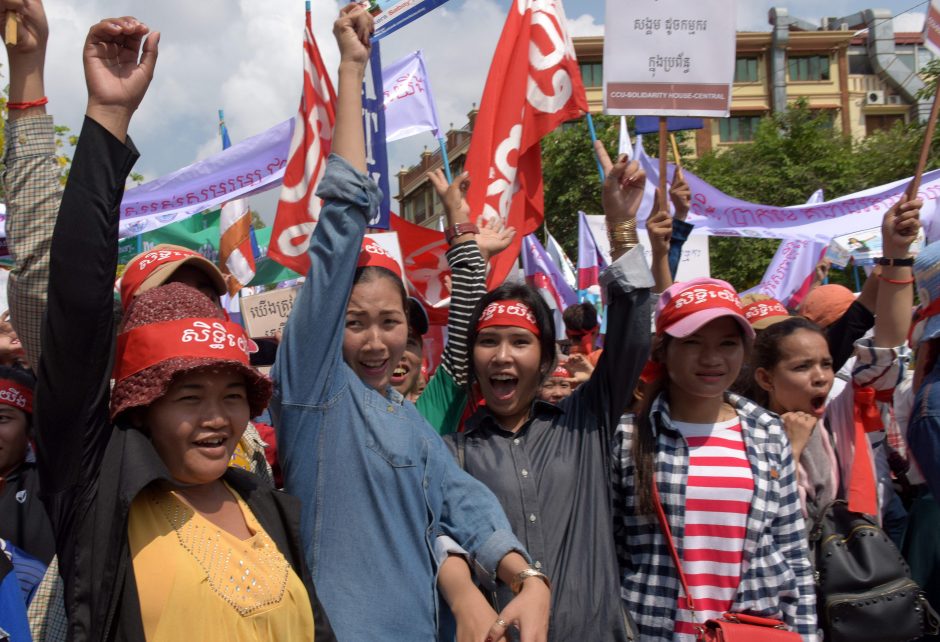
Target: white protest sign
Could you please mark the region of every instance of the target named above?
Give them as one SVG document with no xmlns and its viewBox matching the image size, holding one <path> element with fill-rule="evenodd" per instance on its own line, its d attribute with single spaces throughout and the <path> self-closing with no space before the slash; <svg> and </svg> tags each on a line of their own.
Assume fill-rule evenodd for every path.
<svg viewBox="0 0 940 642">
<path fill-rule="evenodd" d="M 625 115 L 692 116 L 725 117 L 729 115 L 736 49 L 735 0 L 632 0 L 606 0 L 603 68 L 604 80 L 604 110 L 606 114 Z"/>
<path fill-rule="evenodd" d="M 255 295 L 240 297 L 242 320 L 249 337 L 270 337 L 283 328 L 286 323 L 295 300 L 301 287 L 282 288 Z M 396 232 L 367 235 L 390 254 L 404 274 L 402 256 Z"/>
<path fill-rule="evenodd" d="M 692 233 L 684 244 L 675 280 L 679 282 L 702 277 L 710 277 L 710 265 L 708 235 Z M 587 215 L 588 226 L 599 250 L 607 261 L 610 262 L 610 245 L 606 230 L 605 217 L 601 215 Z M 637 233 L 644 250 L 648 266 L 652 261 L 652 257 L 648 235 L 646 230 L 638 229 Z"/>
</svg>

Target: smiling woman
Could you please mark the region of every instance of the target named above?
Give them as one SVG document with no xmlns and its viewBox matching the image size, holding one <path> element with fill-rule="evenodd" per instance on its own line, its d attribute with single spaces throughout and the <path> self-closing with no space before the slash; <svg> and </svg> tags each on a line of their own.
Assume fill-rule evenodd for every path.
<svg viewBox="0 0 940 642">
<path fill-rule="evenodd" d="M 621 642 L 630 639 L 628 617 L 622 609 L 611 512 L 610 462 L 612 433 L 623 410 L 628 406 L 649 349 L 650 287 L 653 281 L 641 250 L 634 245 L 615 248 L 616 261 L 601 277 L 609 305 L 606 345 L 590 380 L 556 404 L 539 396 L 542 385 L 552 374 L 556 348 L 554 321 L 543 299 L 531 286 L 506 283 L 482 297 L 470 318 L 470 382 L 485 402 L 466 423 L 465 433 L 447 436 L 447 443 L 468 472 L 486 484 L 499 499 L 515 531 L 533 556 L 535 568 L 554 580 L 550 633 L 550 640 L 588 639 L 603 642 Z M 597 151 L 605 166 L 604 206 L 608 229 L 631 228 L 640 204 L 645 175 L 638 165 L 621 158 L 614 165 L 601 145 Z M 505 587 L 492 596 L 499 609 L 513 596 Z"/>
<path fill-rule="evenodd" d="M 407 304 L 398 264 L 364 234 L 381 201 L 376 183 L 367 175 L 361 115 L 361 84 L 369 55 L 372 18 L 357 5 L 348 5 L 334 25 L 341 61 L 332 153 L 316 194 L 324 203 L 308 249 L 311 267 L 286 326 L 272 374 L 276 384 L 272 405 L 286 490 L 306 499 L 301 526 L 305 555 L 339 639 L 430 641 L 438 638 L 438 572 L 457 564 L 469 576 L 468 562 L 440 550 L 437 537 L 447 534 L 468 552 L 483 581 L 511 583 L 528 569 L 521 543 L 513 536 L 494 496 L 459 468 L 435 431 L 391 384 L 408 340 Z M 528 581 L 504 619 L 517 622 L 528 640 L 545 640 L 549 589 L 537 579 Z M 458 603 L 442 578 L 442 590 L 458 618 L 482 599 L 476 588 Z M 490 610 L 491 617 L 477 633 L 480 640 L 497 616 Z"/>
<path fill-rule="evenodd" d="M 747 613 L 781 620 L 806 640 L 816 640 L 815 598 L 793 459 L 780 419 L 750 401 L 727 392 L 737 377 L 755 335 L 735 291 L 725 281 L 703 278 L 673 285 L 661 294 L 656 308 L 654 345 L 643 398 L 634 414 L 624 415 L 615 438 L 615 511 L 623 539 L 623 596 L 638 625 L 641 639 L 663 642 L 693 642 L 697 627 L 728 612 Z M 688 579 L 688 597 L 681 591 L 670 553 L 671 545 L 682 551 L 681 570 Z M 662 532 L 655 515 L 661 510 L 672 534 Z"/>
<path fill-rule="evenodd" d="M 112 332 L 118 219 L 123 186 L 138 154 L 126 134 L 131 117 L 147 89 L 156 62 L 159 37 L 134 18 L 104 19 L 90 29 L 83 53 L 90 99 L 52 240 L 47 309 L 38 371 L 36 441 L 43 497 L 56 537 L 59 566 L 65 585 L 70 640 L 246 639 L 335 639 L 312 586 L 295 529 L 300 510 L 297 501 L 272 490 L 252 474 L 228 466 L 249 418 L 263 411 L 271 394 L 272 382 L 248 365 L 249 339 L 206 294 L 180 282 L 158 286 L 136 296 L 127 308 L 117 339 Z"/>
</svg>

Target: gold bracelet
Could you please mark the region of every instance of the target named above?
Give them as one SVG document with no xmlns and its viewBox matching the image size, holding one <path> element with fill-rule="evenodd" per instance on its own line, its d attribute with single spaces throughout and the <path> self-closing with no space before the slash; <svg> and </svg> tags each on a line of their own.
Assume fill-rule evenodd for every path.
<svg viewBox="0 0 940 642">
<path fill-rule="evenodd" d="M 608 236 L 610 243 L 612 255 L 620 251 L 626 252 L 639 244 L 639 240 L 636 229 L 637 223 L 636 219 L 633 218 L 626 221 L 619 223 L 612 227 L 608 227 Z"/>
<path fill-rule="evenodd" d="M 544 583 L 549 590 L 551 590 L 551 584 L 547 576 L 543 573 L 532 567 L 530 567 L 523 570 L 514 577 L 511 582 L 510 587 L 514 595 L 518 594 L 522 589 L 523 584 L 525 580 L 533 577 L 538 578 Z"/>
</svg>

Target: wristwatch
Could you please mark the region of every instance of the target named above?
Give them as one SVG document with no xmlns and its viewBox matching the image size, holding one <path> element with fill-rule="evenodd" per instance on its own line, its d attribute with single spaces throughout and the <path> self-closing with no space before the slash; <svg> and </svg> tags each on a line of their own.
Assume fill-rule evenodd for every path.
<svg viewBox="0 0 940 642">
<path fill-rule="evenodd" d="M 453 225 L 449 227 L 444 231 L 445 239 L 448 244 L 451 244 L 455 238 L 465 234 L 475 234 L 479 233 L 478 227 L 474 224 L 470 222 L 465 222 Z"/>
<path fill-rule="evenodd" d="M 530 567 L 523 570 L 512 579 L 510 586 L 513 594 L 518 594 L 522 589 L 523 584 L 526 579 L 535 577 L 540 579 L 551 590 L 551 584 L 547 576 L 543 573 L 534 568 Z"/>
<path fill-rule="evenodd" d="M 898 258 L 879 257 L 876 262 L 879 265 L 883 266 L 906 267 L 912 267 L 914 263 L 914 257 Z"/>
</svg>

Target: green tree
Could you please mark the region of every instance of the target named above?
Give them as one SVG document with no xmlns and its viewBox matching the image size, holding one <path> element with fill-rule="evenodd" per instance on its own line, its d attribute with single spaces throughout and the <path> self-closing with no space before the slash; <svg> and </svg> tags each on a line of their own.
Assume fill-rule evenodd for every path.
<svg viewBox="0 0 940 642">
<path fill-rule="evenodd" d="M 810 108 L 806 100 L 798 100 L 785 111 L 762 118 L 753 141 L 714 150 L 686 163 L 689 170 L 727 194 L 743 200 L 771 205 L 788 206 L 803 203 L 818 188 L 830 199 L 911 176 L 914 172 L 925 130 L 922 124 L 898 124 L 889 131 L 876 132 L 856 142 L 835 129 L 829 116 Z M 566 124 L 542 141 L 546 223 L 552 233 L 573 257 L 577 250 L 577 210 L 600 213 L 600 193 L 596 166 L 585 122 L 577 121 Z M 779 244 L 778 240 L 711 237 L 710 256 L 713 276 L 727 280 L 740 289 L 748 289 L 758 283 Z M 610 150 L 615 150 L 619 129 L 619 118 L 595 117 L 598 136 Z M 855 288 L 853 272 L 832 270 L 830 280 Z M 938 131 L 928 159 L 927 170 L 940 166 L 937 142 L 940 135 Z M 658 155 L 656 135 L 643 137 L 646 148 L 652 157 Z M 688 152 L 688 133 L 679 139 L 684 155 Z M 936 61 L 934 75 L 940 74 L 940 61 Z"/>
<path fill-rule="evenodd" d="M 600 178 L 586 120 L 569 121 L 542 140 L 542 169 L 544 182 L 545 224 L 553 236 L 559 241 L 570 256 L 577 257 L 578 211 L 590 214 L 601 214 L 600 187 Z M 595 115 L 594 122 L 598 139 L 603 141 L 611 154 L 615 153 L 619 134 L 619 118 Z"/>
</svg>

